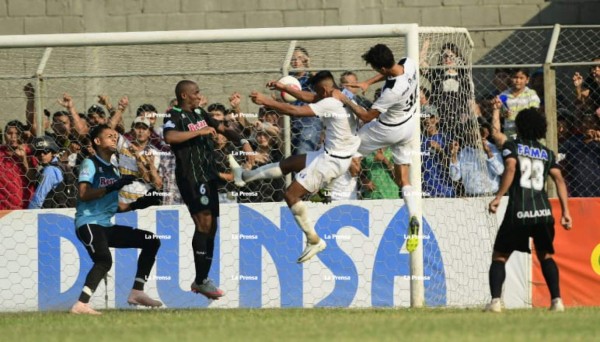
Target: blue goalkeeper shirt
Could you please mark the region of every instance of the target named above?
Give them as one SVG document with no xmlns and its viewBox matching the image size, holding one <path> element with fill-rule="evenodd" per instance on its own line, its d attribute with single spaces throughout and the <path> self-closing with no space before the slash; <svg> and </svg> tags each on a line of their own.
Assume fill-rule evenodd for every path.
<svg viewBox="0 0 600 342">
<path fill-rule="evenodd" d="M 77 228 L 87 224 L 95 224 L 103 226 L 112 226 L 111 219 L 116 213 L 118 209 L 118 191 L 113 191 L 98 199 L 87 201 L 82 201 L 78 199 L 76 208 L 75 225 Z M 107 187 L 117 181 L 120 177 L 118 168 L 109 162 L 107 162 L 97 156 L 94 156 L 86 159 L 81 163 L 78 182 L 81 183 L 89 183 L 95 189 Z"/>
</svg>

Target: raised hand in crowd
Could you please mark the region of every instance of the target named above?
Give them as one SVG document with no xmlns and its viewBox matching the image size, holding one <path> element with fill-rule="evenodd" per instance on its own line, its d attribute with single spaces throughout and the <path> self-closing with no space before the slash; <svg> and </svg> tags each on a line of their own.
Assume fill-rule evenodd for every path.
<svg viewBox="0 0 600 342">
<path fill-rule="evenodd" d="M 98 99 L 97 102 L 101 105 L 105 107 L 108 111 L 108 112 L 112 114 L 114 111 L 114 109 L 110 101 L 110 99 L 108 95 L 98 95 Z"/>
<path fill-rule="evenodd" d="M 66 109 L 73 120 L 73 128 L 75 128 L 75 133 L 79 136 L 86 135 L 89 131 L 89 127 L 85 119 L 81 118 L 76 109 L 73 99 L 70 94 L 64 93 L 62 97 L 57 100 L 58 104 Z"/>
</svg>

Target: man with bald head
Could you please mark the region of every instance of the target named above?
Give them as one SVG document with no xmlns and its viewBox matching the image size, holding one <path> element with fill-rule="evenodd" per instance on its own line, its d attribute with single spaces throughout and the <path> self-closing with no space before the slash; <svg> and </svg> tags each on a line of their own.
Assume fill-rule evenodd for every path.
<svg viewBox="0 0 600 342">
<path fill-rule="evenodd" d="M 223 291 L 218 288 L 208 276 L 212 262 L 219 210 L 218 189 L 218 172 L 216 163 L 213 157 L 213 152 L 217 133 L 221 133 L 234 143 L 241 145 L 245 152 L 253 152 L 247 140 L 240 139 L 240 132 L 225 126 L 222 121 L 217 121 L 211 118 L 205 110 L 199 107 L 202 97 L 198 86 L 195 82 L 188 80 L 182 80 L 176 85 L 175 92 L 178 104 L 169 111 L 164 121 L 164 141 L 170 144 L 176 160 L 175 177 L 182 199 L 188 208 L 194 223 L 195 227 L 192 243 L 196 276 L 190 288 L 195 293 L 199 293 L 210 299 L 218 299 L 224 295 Z"/>
</svg>

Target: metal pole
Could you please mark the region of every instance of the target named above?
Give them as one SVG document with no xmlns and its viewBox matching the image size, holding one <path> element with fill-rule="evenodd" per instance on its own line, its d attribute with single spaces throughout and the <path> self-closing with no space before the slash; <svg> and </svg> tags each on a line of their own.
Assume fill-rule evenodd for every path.
<svg viewBox="0 0 600 342">
<path fill-rule="evenodd" d="M 289 115 L 284 115 L 283 118 L 284 128 L 283 126 L 284 140 L 284 158 L 291 156 L 291 119 Z M 282 76 L 287 76 L 289 73 L 291 60 L 296 46 L 297 42 L 296 40 L 292 40 L 289 45 L 287 53 L 282 65 L 281 72 L 282 70 Z M 286 182 L 286 186 L 290 185 L 292 181 L 292 175 L 288 174 L 285 178 Z"/>
<path fill-rule="evenodd" d="M 261 41 L 301 40 L 355 38 L 394 37 L 408 33 L 414 24 L 389 24 L 385 25 L 361 25 L 339 26 L 328 26 L 326 30 L 321 27 L 283 27 L 276 30 L 269 28 L 243 29 L 215 30 L 161 31 L 146 32 L 90 33 L 60 34 L 30 35 L 12 35 L 0 36 L 0 48 L 48 47 L 63 46 L 90 46 L 123 45 L 164 44 L 172 44 L 193 43 Z"/>
<path fill-rule="evenodd" d="M 43 86 L 43 74 L 47 63 L 49 59 L 52 52 L 52 48 L 46 48 L 36 71 L 35 111 L 35 117 L 37 129 L 35 135 L 39 137 L 45 134 L 44 130 L 43 119 L 44 114 L 43 107 L 44 109 L 43 102 L 42 90 Z"/>
<path fill-rule="evenodd" d="M 417 216 L 421 228 L 418 233 L 419 237 L 419 243 L 417 249 L 410 254 L 410 303 L 411 307 L 415 308 L 424 306 L 424 277 L 423 254 L 423 235 L 422 202 L 421 171 L 420 134 L 420 125 L 418 121 L 415 129 L 411 146 L 412 156 L 412 161 L 410 169 L 410 183 L 414 191 L 420 195 L 416 196 L 416 202 L 415 215 Z M 416 23 L 406 37 L 407 53 L 408 57 L 412 58 L 419 66 L 419 29 Z M 417 110 L 412 120 L 420 120 L 420 106 L 417 104 Z M 419 88 L 419 76 L 417 72 L 417 92 Z"/>
<path fill-rule="evenodd" d="M 556 93 L 556 75 L 555 71 L 552 67 L 552 63 L 554 56 L 561 29 L 559 24 L 555 24 L 543 69 L 544 79 L 544 105 L 547 121 L 546 146 L 557 154 L 558 150 L 557 114 Z M 556 189 L 553 182 L 547 182 L 547 190 L 549 197 L 556 197 L 557 195 Z"/>
</svg>

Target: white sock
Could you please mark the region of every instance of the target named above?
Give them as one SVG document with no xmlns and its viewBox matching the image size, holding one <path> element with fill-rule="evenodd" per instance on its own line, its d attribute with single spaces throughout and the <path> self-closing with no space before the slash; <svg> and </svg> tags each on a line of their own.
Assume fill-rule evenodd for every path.
<svg viewBox="0 0 600 342">
<path fill-rule="evenodd" d="M 307 210 L 306 206 L 303 201 L 299 201 L 293 205 L 290 209 L 293 214 L 296 221 L 306 235 L 307 239 L 311 244 L 315 244 L 320 240 L 313 226 L 308 219 Z"/>
<path fill-rule="evenodd" d="M 269 163 L 271 164 L 264 165 L 256 169 L 252 170 L 244 170 L 243 173 L 242 179 L 247 182 L 264 179 L 268 179 L 279 178 L 283 176 L 282 171 L 278 163 Z"/>
<path fill-rule="evenodd" d="M 414 211 L 416 207 L 416 199 L 419 195 L 415 193 L 414 189 L 411 185 L 407 185 L 402 187 L 402 196 L 407 207 L 409 214 L 410 217 L 415 216 L 415 212 Z"/>
</svg>

